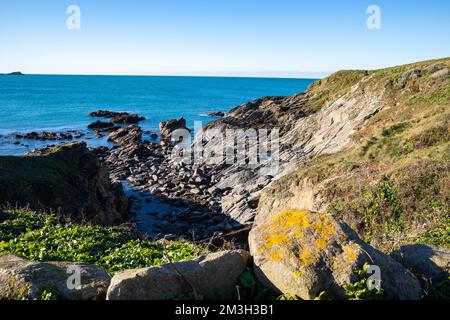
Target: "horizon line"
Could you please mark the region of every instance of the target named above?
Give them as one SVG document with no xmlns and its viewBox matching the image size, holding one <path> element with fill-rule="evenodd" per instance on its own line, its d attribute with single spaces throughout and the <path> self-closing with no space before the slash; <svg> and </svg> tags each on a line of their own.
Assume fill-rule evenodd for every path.
<svg viewBox="0 0 450 320">
<path fill-rule="evenodd" d="M 36 73 L 32 72 L 30 73 L 19 71 L 14 71 L 12 72 L 0 73 L 0 75 L 11 75 L 11 73 L 20 72 L 23 76 L 30 75 L 37 75 L 60 76 L 121 76 L 144 77 L 199 77 L 222 78 L 250 78 L 273 79 L 307 79 L 316 80 L 321 79 L 333 73 L 333 71 L 326 72 L 298 72 L 298 75 L 293 74 L 297 72 L 290 72 L 286 73 L 273 71 L 274 75 L 264 74 L 260 75 L 254 74 L 249 73 L 249 75 L 241 74 L 230 72 L 230 74 L 211 74 L 203 73 L 199 72 L 199 74 L 182 74 L 172 74 L 168 73 L 166 74 L 125 74 L 107 74 L 81 73 Z M 266 71 L 260 72 L 265 73 Z M 300 75 L 302 73 L 305 75 Z M 288 74 L 292 73 L 292 75 Z"/>
</svg>

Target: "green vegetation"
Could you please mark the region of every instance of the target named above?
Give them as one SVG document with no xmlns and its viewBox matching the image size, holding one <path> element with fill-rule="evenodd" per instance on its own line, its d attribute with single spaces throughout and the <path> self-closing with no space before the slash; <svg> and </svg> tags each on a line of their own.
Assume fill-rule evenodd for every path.
<svg viewBox="0 0 450 320">
<path fill-rule="evenodd" d="M 366 231 L 366 238 L 365 240 L 370 242 L 374 231 L 379 231 L 379 225 L 385 225 L 388 232 L 391 233 L 399 233 L 403 230 L 404 218 L 402 215 L 404 210 L 399 202 L 396 187 L 386 176 L 382 181 L 380 181 L 374 190 L 368 189 L 363 192 L 363 204 L 362 211 L 364 228 Z"/>
<path fill-rule="evenodd" d="M 439 246 L 439 245 L 443 246 L 450 247 L 450 215 L 448 215 L 442 219 L 441 223 L 439 223 L 437 227 L 427 231 L 420 237 L 417 240 L 418 243 Z"/>
<path fill-rule="evenodd" d="M 285 294 L 284 294 L 278 297 L 277 300 L 284 301 L 292 301 L 299 300 L 299 298 L 288 293 L 287 293 Z M 320 294 L 319 297 L 321 298 Z M 316 299 L 319 300 L 321 299 Z"/>
<path fill-rule="evenodd" d="M 152 241 L 141 239 L 130 229 L 117 227 L 83 226 L 61 222 L 55 215 L 47 215 L 21 210 L 6 211 L 0 210 L 0 253 L 14 253 L 36 261 L 69 261 L 95 264 L 103 267 L 112 273 L 126 269 L 145 267 L 192 258 L 202 253 L 204 249 L 190 243 L 161 241 Z"/>
<path fill-rule="evenodd" d="M 362 268 L 354 270 L 354 274 L 358 276 L 359 280 L 353 283 L 344 286 L 344 288 L 346 295 L 349 300 L 361 300 L 374 299 L 382 297 L 383 293 L 382 289 L 368 289 L 368 283 L 367 272 L 369 265 L 365 264 Z"/>
<path fill-rule="evenodd" d="M 263 286 L 258 282 L 254 273 L 253 269 L 249 268 L 240 275 L 239 281 L 238 292 L 239 290 L 238 299 L 241 300 L 274 300 L 277 298 L 277 294 L 272 290 Z"/>
<path fill-rule="evenodd" d="M 364 77 L 369 73 L 367 71 L 357 70 L 343 70 L 345 71 L 340 71 L 324 79 L 317 81 L 310 85 L 308 91 L 312 94 L 314 98 L 308 102 L 308 108 L 313 111 L 319 110 L 328 102 L 334 101 L 341 95 L 345 94 L 352 86 L 356 84 Z"/>
<path fill-rule="evenodd" d="M 40 293 L 40 297 L 36 300 L 43 300 L 47 301 L 52 300 L 58 300 L 58 292 L 56 288 L 49 288 L 44 290 Z"/>
<path fill-rule="evenodd" d="M 420 103 L 428 105 L 442 105 L 440 104 L 450 103 L 450 87 L 448 87 L 437 91 L 429 95 L 422 97 L 417 98 L 417 102 Z"/>
</svg>

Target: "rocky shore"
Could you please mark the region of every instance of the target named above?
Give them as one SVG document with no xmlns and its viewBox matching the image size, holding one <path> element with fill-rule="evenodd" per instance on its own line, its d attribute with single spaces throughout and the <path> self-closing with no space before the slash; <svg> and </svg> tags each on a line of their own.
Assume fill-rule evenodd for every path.
<svg viewBox="0 0 450 320">
<path fill-rule="evenodd" d="M 160 124 L 159 141 L 145 138 L 147 134 L 139 125 L 140 115 L 99 110 L 90 115 L 112 120 L 92 122 L 88 128 L 105 136 L 113 146 L 88 150 L 82 142 L 33 152 L 25 157 L 0 157 L 0 202 L 44 204 L 53 209 L 64 208 L 80 217 L 85 210 L 95 222 L 115 225 L 132 220 L 141 234 L 152 238 L 189 241 L 222 247 L 226 244 L 248 251 L 224 251 L 177 263 L 119 272 L 111 279 L 92 266 L 87 269 L 102 275 L 97 287 L 109 299 L 174 299 L 179 294 L 200 294 L 209 299 L 230 298 L 240 275 L 250 265 L 258 282 L 280 294 L 289 294 L 307 300 L 325 296 L 335 299 L 418 299 L 448 295 L 432 282 L 439 278 L 439 286 L 448 287 L 449 157 L 449 76 L 450 58 L 373 71 L 343 71 L 316 82 L 304 93 L 288 97 L 265 97 L 234 108 L 195 133 L 192 144 L 184 141 L 193 134 L 183 118 L 164 121 Z M 26 274 L 30 264 L 15 256 L 0 255 L 0 278 L 11 279 L 12 262 L 17 261 Z M 374 278 L 374 288 L 365 288 L 367 277 L 379 271 L 382 278 Z M 61 137 L 48 133 L 31 137 Z M 59 268 L 59 264 L 51 263 L 41 267 Z M 201 150 L 200 161 L 196 161 L 196 150 Z M 243 157 L 237 147 L 244 145 Z M 439 293 L 429 292 L 430 286 Z"/>
</svg>

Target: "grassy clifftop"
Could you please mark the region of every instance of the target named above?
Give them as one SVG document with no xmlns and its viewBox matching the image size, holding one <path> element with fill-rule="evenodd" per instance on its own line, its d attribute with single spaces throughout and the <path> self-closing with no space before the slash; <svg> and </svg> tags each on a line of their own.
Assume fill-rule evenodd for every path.
<svg viewBox="0 0 450 320">
<path fill-rule="evenodd" d="M 377 92 L 381 98 L 377 103 L 383 104 L 380 112 L 371 117 L 355 130 L 352 136 L 353 146 L 342 152 L 317 158 L 300 170 L 279 180 L 263 196 L 262 205 L 273 199 L 286 201 L 303 197 L 306 192 L 313 195 L 313 209 L 327 210 L 348 222 L 365 240 L 382 249 L 389 251 L 405 243 L 420 242 L 439 245 L 450 246 L 450 75 L 450 58 L 372 71 L 342 71 L 311 85 L 308 91 L 311 97 L 308 107 L 320 111 L 340 98 L 351 99 L 358 95 Z"/>
</svg>

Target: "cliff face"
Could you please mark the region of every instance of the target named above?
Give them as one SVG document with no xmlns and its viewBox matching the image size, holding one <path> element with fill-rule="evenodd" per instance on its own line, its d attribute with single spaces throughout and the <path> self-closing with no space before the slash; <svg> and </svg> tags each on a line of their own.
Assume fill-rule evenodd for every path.
<svg viewBox="0 0 450 320">
<path fill-rule="evenodd" d="M 78 222 L 84 221 L 107 225 L 119 224 L 127 221 L 131 218 L 128 209 L 128 202 L 122 191 L 121 186 L 111 183 L 107 169 L 99 164 L 96 155 L 88 150 L 85 143 L 71 143 L 66 145 L 32 153 L 24 157 L 0 157 L 0 204 L 23 207 L 29 206 L 33 209 L 41 209 L 60 212 L 71 220 Z"/>
<path fill-rule="evenodd" d="M 399 244 L 427 236 L 448 223 L 449 196 L 449 155 L 450 58 L 373 71 L 342 71 L 311 85 L 305 93 L 290 97 L 268 97 L 243 105 L 232 110 L 223 118 L 210 124 L 207 128 L 214 128 L 222 130 L 233 128 L 280 128 L 280 165 L 277 171 L 263 177 L 258 173 L 263 164 L 247 168 L 237 165 L 229 165 L 219 173 L 217 187 L 227 191 L 222 199 L 222 206 L 225 212 L 241 222 L 250 223 L 256 215 L 256 224 L 274 211 L 289 207 L 313 210 L 330 211 L 337 217 L 343 219 L 359 232 L 364 239 L 380 247 L 393 247 Z"/>
</svg>

